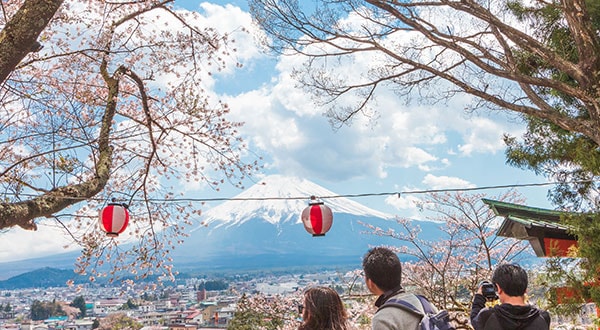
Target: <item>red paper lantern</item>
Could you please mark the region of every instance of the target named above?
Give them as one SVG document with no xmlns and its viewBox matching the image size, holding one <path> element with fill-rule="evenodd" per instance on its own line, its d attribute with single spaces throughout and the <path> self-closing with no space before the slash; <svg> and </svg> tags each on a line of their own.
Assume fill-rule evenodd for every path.
<svg viewBox="0 0 600 330">
<path fill-rule="evenodd" d="M 328 232 L 332 225 L 333 217 L 331 209 L 322 202 L 316 200 L 315 196 L 311 196 L 311 200 L 308 207 L 303 210 L 301 217 L 304 226 L 307 232 L 315 236 L 324 236 L 326 232 Z"/>
<path fill-rule="evenodd" d="M 126 229 L 129 219 L 129 214 L 127 209 L 127 205 L 121 204 L 111 203 L 106 206 L 101 212 L 100 217 L 100 226 L 102 230 L 106 232 L 107 236 L 112 237 L 116 237 Z"/>
</svg>

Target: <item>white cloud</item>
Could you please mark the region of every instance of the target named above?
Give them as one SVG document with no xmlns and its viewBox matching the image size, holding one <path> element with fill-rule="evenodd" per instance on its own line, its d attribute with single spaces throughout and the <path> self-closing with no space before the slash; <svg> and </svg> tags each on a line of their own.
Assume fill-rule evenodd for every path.
<svg viewBox="0 0 600 330">
<path fill-rule="evenodd" d="M 475 187 L 475 185 L 463 179 L 455 177 L 443 176 L 435 176 L 431 174 L 427 174 L 424 178 L 422 182 L 423 184 L 431 189 L 438 189 L 461 188 L 471 188 Z"/>
<path fill-rule="evenodd" d="M 0 234 L 3 242 L 10 242 L 10 244 L 2 244 L 0 247 L 0 262 L 5 262 L 32 258 L 71 251 L 75 251 L 79 249 L 68 236 L 65 232 L 50 220 L 43 220 L 38 223 L 38 230 L 34 231 L 24 230 L 20 228 L 13 228 L 6 232 Z"/>
<path fill-rule="evenodd" d="M 420 200 L 419 198 L 414 195 L 404 195 L 398 194 L 400 195 L 390 196 L 386 198 L 386 203 L 393 206 L 398 209 L 403 209 L 416 210 L 416 205 Z"/>
<path fill-rule="evenodd" d="M 298 126 L 298 118 L 288 115 L 284 112 L 279 111 L 276 101 L 267 89 L 261 89 L 238 95 L 230 99 L 226 99 L 232 110 L 232 117 L 245 123 L 241 130 L 250 138 L 254 145 L 266 151 L 295 150 L 299 147 L 305 144 L 307 139 L 305 135 L 306 130 Z"/>
<path fill-rule="evenodd" d="M 239 60 L 243 61 L 247 61 L 251 59 L 260 58 L 265 56 L 255 42 L 254 36 L 263 34 L 252 23 L 251 17 L 249 13 L 244 11 L 239 7 L 231 4 L 227 4 L 223 6 L 206 2 L 202 2 L 200 7 L 203 14 L 201 22 L 202 26 L 210 27 L 228 35 L 235 41 L 234 45 L 236 52 L 232 54 Z M 235 66 L 229 65 L 229 73 L 233 73 Z"/>
<path fill-rule="evenodd" d="M 390 205 L 401 213 L 404 217 L 409 218 L 422 219 L 423 217 L 422 211 L 418 205 L 422 203 L 422 199 L 420 198 L 420 194 L 415 194 L 411 192 L 428 190 L 466 188 L 470 188 L 475 187 L 475 185 L 461 178 L 445 176 L 437 176 L 430 174 L 426 174 L 421 183 L 427 188 L 418 188 L 406 186 L 400 189 L 398 194 L 389 196 L 385 200 L 385 204 Z"/>
<path fill-rule="evenodd" d="M 422 202 L 418 195 L 410 194 L 401 194 L 393 196 L 388 196 L 385 200 L 385 204 L 389 205 L 398 211 L 405 218 L 411 218 L 418 219 L 422 218 L 418 205 Z M 409 191 L 413 189 L 405 189 Z"/>
<path fill-rule="evenodd" d="M 495 153 L 505 148 L 505 145 L 502 139 L 503 134 L 507 131 L 507 128 L 502 126 L 499 122 L 495 122 L 488 118 L 474 117 L 469 121 L 468 125 L 463 132 L 463 139 L 465 143 L 458 145 L 458 150 L 464 155 L 470 156 L 474 153 Z"/>
</svg>

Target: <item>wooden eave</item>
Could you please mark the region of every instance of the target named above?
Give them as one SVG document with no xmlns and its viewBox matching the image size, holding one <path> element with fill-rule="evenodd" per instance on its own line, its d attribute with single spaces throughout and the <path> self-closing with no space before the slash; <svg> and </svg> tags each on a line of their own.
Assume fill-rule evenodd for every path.
<svg viewBox="0 0 600 330">
<path fill-rule="evenodd" d="M 526 218 L 522 218 L 515 216 L 507 215 L 501 225 L 497 230 L 496 235 L 506 237 L 513 237 L 521 239 L 530 239 L 532 236 L 539 237 L 541 233 L 547 233 L 546 237 L 559 238 L 563 238 L 572 237 L 566 233 L 569 228 L 567 226 L 552 222 L 541 221 L 536 219 Z"/>
<path fill-rule="evenodd" d="M 481 200 L 490 207 L 497 216 L 502 216 L 504 219 L 496 233 L 497 236 L 514 238 L 522 240 L 528 240 L 538 257 L 548 256 L 548 252 L 545 247 L 544 240 L 549 239 L 576 241 L 576 237 L 568 232 L 569 227 L 560 223 L 561 216 L 569 213 L 509 203 L 486 199 Z"/>
<path fill-rule="evenodd" d="M 494 211 L 496 215 L 505 217 L 508 216 L 513 216 L 524 219 L 532 219 L 542 221 L 548 223 L 556 223 L 560 222 L 560 217 L 570 213 L 558 211 L 540 208 L 521 205 L 517 204 L 498 201 L 487 199 L 482 199 L 482 201 L 490 207 Z"/>
</svg>

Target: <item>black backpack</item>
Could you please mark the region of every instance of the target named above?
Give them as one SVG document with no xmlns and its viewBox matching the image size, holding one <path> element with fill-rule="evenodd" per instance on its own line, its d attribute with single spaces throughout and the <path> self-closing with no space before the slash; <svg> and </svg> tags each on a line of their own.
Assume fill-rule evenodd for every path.
<svg viewBox="0 0 600 330">
<path fill-rule="evenodd" d="M 425 313 L 422 312 L 407 301 L 400 299 L 390 299 L 381 306 L 380 305 L 379 310 L 386 307 L 394 307 L 402 309 L 416 315 L 421 318 L 419 326 L 419 330 L 453 330 L 457 329 L 450 323 L 448 311 L 443 310 L 435 312 L 430 302 L 423 296 L 419 295 L 415 295 L 419 300 Z"/>
</svg>

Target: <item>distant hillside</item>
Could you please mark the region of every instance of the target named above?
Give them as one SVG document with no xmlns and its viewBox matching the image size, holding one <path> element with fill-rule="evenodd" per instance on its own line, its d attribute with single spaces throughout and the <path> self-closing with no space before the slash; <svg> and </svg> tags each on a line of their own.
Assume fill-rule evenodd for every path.
<svg viewBox="0 0 600 330">
<path fill-rule="evenodd" d="M 0 289 L 12 289 L 35 288 L 43 288 L 65 286 L 68 280 L 72 280 L 76 283 L 83 283 L 87 280 L 85 277 L 75 274 L 73 270 L 63 269 L 58 269 L 49 267 L 45 267 L 12 277 L 6 280 L 0 281 Z"/>
<path fill-rule="evenodd" d="M 40 257 L 22 260 L 5 262 L 0 263 L 0 281 L 6 280 L 12 277 L 28 272 L 45 267 L 49 267 L 59 269 L 74 269 L 74 265 L 75 261 L 80 254 L 80 252 L 67 252 L 48 256 Z"/>
</svg>

